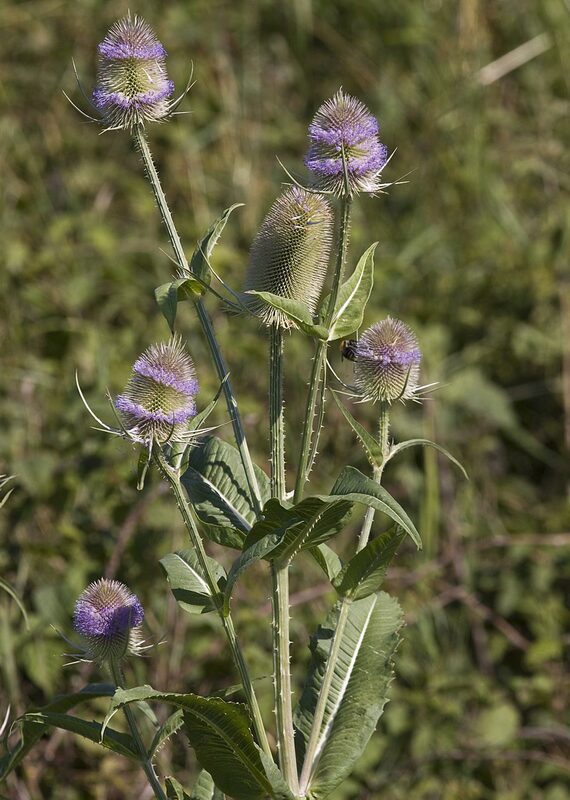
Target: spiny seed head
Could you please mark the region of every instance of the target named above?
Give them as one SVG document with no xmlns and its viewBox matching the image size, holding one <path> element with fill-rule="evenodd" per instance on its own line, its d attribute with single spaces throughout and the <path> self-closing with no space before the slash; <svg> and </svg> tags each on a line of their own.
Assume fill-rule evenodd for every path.
<svg viewBox="0 0 570 800">
<path fill-rule="evenodd" d="M 345 156 L 348 188 L 348 193 L 352 195 L 361 192 L 374 192 L 380 188 L 379 176 L 387 161 L 387 147 L 378 140 L 379 124 L 364 104 L 357 99 L 340 90 L 319 108 L 309 128 L 310 147 L 304 162 L 312 174 L 314 187 L 324 191 L 331 191 L 339 196 L 346 192 L 343 162 L 343 151 Z"/>
<path fill-rule="evenodd" d="M 179 338 L 173 337 L 169 342 L 152 345 L 135 361 L 131 378 L 124 392 L 116 397 L 115 406 L 119 411 L 128 434 L 133 440 L 149 446 L 156 442 L 160 444 L 186 440 L 188 436 L 187 422 L 196 414 L 195 396 L 199 389 L 193 362 Z"/>
<path fill-rule="evenodd" d="M 120 661 L 127 653 L 136 654 L 140 651 L 141 641 L 139 633 L 136 629 L 141 625 L 144 615 L 144 610 L 137 597 L 123 583 L 113 580 L 101 579 L 92 583 L 82 592 L 75 605 L 74 628 L 82 637 L 86 646 L 86 654 L 89 659 L 99 662 L 110 661 Z"/>
<path fill-rule="evenodd" d="M 131 18 L 130 13 L 111 27 L 103 41 L 98 46 L 99 55 L 96 87 L 93 92 L 93 102 L 101 114 L 105 126 L 109 128 L 132 128 L 138 124 L 163 120 L 170 112 L 169 97 L 173 94 L 174 86 L 167 74 L 165 66 L 166 51 L 148 24 L 138 16 Z"/>
<path fill-rule="evenodd" d="M 406 324 L 399 320 L 390 317 L 370 327 L 359 340 L 355 349 L 355 383 L 364 398 L 373 401 L 391 402 L 398 399 L 407 399 L 412 398 L 417 387 L 421 354 L 415 334 Z"/>
<path fill-rule="evenodd" d="M 245 282 L 245 291 L 263 291 L 304 303 L 311 313 L 315 313 L 326 275 L 333 236 L 333 215 L 328 201 L 321 195 L 293 186 L 282 193 L 272 206 L 263 222 L 252 247 Z M 268 326 L 273 324 L 288 329 L 294 325 L 284 314 L 256 297 L 244 294 L 244 303 Z"/>
</svg>

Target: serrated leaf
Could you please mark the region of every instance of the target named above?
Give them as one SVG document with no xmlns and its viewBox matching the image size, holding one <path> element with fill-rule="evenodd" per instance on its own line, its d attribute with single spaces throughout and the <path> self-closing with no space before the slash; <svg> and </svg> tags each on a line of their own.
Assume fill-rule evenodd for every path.
<svg viewBox="0 0 570 800">
<path fill-rule="evenodd" d="M 333 320 L 327 341 L 333 341 L 344 337 L 355 331 L 361 326 L 366 306 L 372 290 L 374 277 L 374 253 L 378 243 L 376 242 L 369 247 L 361 257 L 354 271 L 348 280 L 339 289 Z"/>
<path fill-rule="evenodd" d="M 360 441 L 364 449 L 368 459 L 372 466 L 380 466 L 383 461 L 383 457 L 382 448 L 376 440 L 352 415 L 339 399 L 336 392 L 331 390 L 334 399 L 337 406 L 353 430 Z"/>
<path fill-rule="evenodd" d="M 443 447 L 430 440 L 419 438 L 405 441 L 391 447 L 387 460 L 389 460 L 398 453 L 406 449 L 416 446 L 427 446 L 435 449 L 449 459 L 454 464 L 455 464 L 467 480 L 469 480 L 468 474 L 462 464 L 448 451 Z"/>
<path fill-rule="evenodd" d="M 326 341 L 328 336 L 328 331 L 324 326 L 314 323 L 312 316 L 307 306 L 299 301 L 283 297 L 267 292 L 263 292 L 251 290 L 246 293 L 258 297 L 270 306 L 279 310 L 299 328 L 309 335 L 322 340 Z"/>
<path fill-rule="evenodd" d="M 403 623 L 403 614 L 397 602 L 383 591 L 351 604 L 341 640 L 341 647 L 334 674 L 319 738 L 310 785 L 310 797 L 319 800 L 326 797 L 349 775 L 373 733 L 387 701 L 387 692 L 393 677 L 393 656 L 400 640 L 399 632 Z M 312 655 L 309 678 L 295 712 L 295 724 L 298 734 L 298 756 L 303 759 L 334 633 L 338 622 L 340 605 L 336 606 L 311 642 Z"/>
<path fill-rule="evenodd" d="M 196 275 L 199 279 L 205 283 L 210 283 L 211 274 L 209 267 L 209 260 L 214 249 L 223 231 L 230 216 L 235 209 L 243 206 L 243 203 L 237 203 L 225 209 L 221 215 L 212 225 L 198 243 L 194 251 L 190 260 L 190 271 Z"/>
<path fill-rule="evenodd" d="M 166 573 L 171 590 L 179 605 L 187 612 L 191 614 L 201 614 L 216 610 L 216 602 L 211 593 L 194 547 L 164 556 L 160 562 Z M 207 557 L 210 570 L 214 577 L 222 594 L 226 579 L 225 569 L 212 558 Z"/>
<path fill-rule="evenodd" d="M 347 596 L 354 600 L 364 599 L 378 590 L 384 580 L 389 565 L 405 535 L 403 530 L 397 527 L 383 533 L 371 541 L 349 561 L 332 582 L 340 597 Z"/>
<path fill-rule="evenodd" d="M 181 480 L 190 501 L 193 505 L 199 518 L 204 524 L 204 533 L 212 540 L 220 544 L 241 549 L 247 533 L 255 521 L 256 513 L 250 498 L 249 488 L 239 452 L 236 448 L 217 437 L 210 437 L 190 451 L 189 465 Z M 263 503 L 270 498 L 270 485 L 268 476 L 255 465 L 254 467 Z"/>
<path fill-rule="evenodd" d="M 404 510 L 397 502 L 383 487 L 367 477 L 353 467 L 344 468 L 331 491 L 331 495 L 340 495 L 350 502 L 362 504 L 380 511 L 388 516 L 408 533 L 416 545 L 420 549 L 422 545 L 420 536 L 412 521 Z"/>
<path fill-rule="evenodd" d="M 323 543 L 311 549 L 310 552 L 316 562 L 327 576 L 331 582 L 342 569 L 342 562 L 338 555 L 327 545 Z"/>
<path fill-rule="evenodd" d="M 0 781 L 19 764 L 42 735 L 47 732 L 47 727 L 39 723 L 26 720 L 26 714 L 15 721 L 12 727 L 16 726 L 20 727 L 20 739 L 12 749 L 0 759 Z M 89 684 L 78 692 L 56 697 L 52 702 L 40 708 L 33 709 L 27 714 L 56 712 L 64 713 L 77 706 L 101 697 L 112 697 L 115 690 L 114 686 L 110 684 Z"/>
<path fill-rule="evenodd" d="M 170 737 L 176 733 L 183 726 L 183 712 L 179 709 L 168 717 L 156 732 L 148 750 L 149 759 L 153 759 L 156 754 Z"/>
<path fill-rule="evenodd" d="M 280 538 L 280 534 L 268 534 L 251 546 L 246 548 L 234 562 L 229 572 L 224 594 L 224 610 L 226 614 L 229 612 L 231 597 L 235 584 L 241 574 L 255 563 L 267 557 L 271 552 L 279 544 Z"/>
<path fill-rule="evenodd" d="M 25 723 L 51 728 L 56 728 L 68 731 L 84 738 L 116 753 L 140 761 L 140 755 L 134 741 L 130 735 L 116 731 L 107 727 L 103 737 L 101 724 L 93 721 L 88 721 L 68 714 L 49 711 L 51 712 L 28 712 L 23 718 Z"/>
<path fill-rule="evenodd" d="M 210 773 L 217 787 L 228 796 L 237 800 L 260 800 L 268 796 L 278 800 L 292 800 L 292 794 L 283 792 L 280 781 L 272 781 L 271 777 L 278 768 L 273 764 L 268 775 L 259 749 L 255 743 L 249 725 L 249 716 L 245 706 L 235 703 L 229 703 L 218 698 L 205 698 L 192 694 L 161 693 L 148 686 L 140 686 L 129 690 L 117 689 L 104 722 L 104 727 L 119 709 L 127 703 L 153 700 L 172 704 L 183 711 L 185 731 L 201 766 Z"/>
</svg>

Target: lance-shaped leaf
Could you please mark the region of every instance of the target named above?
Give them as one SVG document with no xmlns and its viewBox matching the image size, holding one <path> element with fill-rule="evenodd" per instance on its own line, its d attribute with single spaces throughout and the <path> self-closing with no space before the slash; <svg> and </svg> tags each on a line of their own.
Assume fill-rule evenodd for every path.
<svg viewBox="0 0 570 800">
<path fill-rule="evenodd" d="M 170 776 L 165 779 L 165 787 L 168 800 L 192 800 L 191 796 L 185 791 L 180 783 L 174 778 Z M 202 800 L 211 800 L 211 795 L 204 794 Z"/>
<path fill-rule="evenodd" d="M 297 300 L 286 298 L 267 292 L 250 290 L 247 293 L 258 297 L 270 306 L 279 310 L 299 328 L 309 335 L 319 339 L 326 340 L 328 336 L 328 330 L 323 326 L 314 323 L 312 316 L 307 306 Z"/>
<path fill-rule="evenodd" d="M 233 588 L 239 576 L 248 568 L 261 559 L 275 561 L 290 562 L 299 551 L 306 549 L 312 550 L 332 537 L 342 528 L 352 510 L 352 503 L 330 497 L 313 496 L 305 499 L 295 506 L 286 508 L 277 499 L 271 499 L 264 505 L 263 518 L 254 525 L 245 540 L 243 552 L 234 563 L 229 573 L 225 591 L 226 609 L 228 609 Z"/>
<path fill-rule="evenodd" d="M 190 261 L 190 271 L 194 274 L 202 281 L 206 283 L 210 282 L 211 275 L 209 265 L 209 260 L 214 249 L 221 235 L 232 212 L 243 205 L 242 203 L 237 203 L 225 209 L 221 215 L 212 225 L 203 237 L 197 244 Z"/>
<path fill-rule="evenodd" d="M 18 719 L 13 725 L 20 729 L 20 739 L 12 749 L 0 759 L 0 781 L 19 764 L 44 733 L 48 732 L 50 726 L 45 715 L 52 714 L 58 714 L 64 717 L 66 712 L 73 708 L 101 697 L 112 697 L 116 688 L 110 684 L 90 684 L 78 692 L 57 697 L 50 703 L 38 709 L 32 710 Z M 122 746 L 128 751 L 132 742 L 128 736 L 121 740 L 119 733 L 119 740 L 110 734 L 108 742 L 114 741 Z M 99 741 L 100 732 L 99 730 L 96 741 Z"/>
<path fill-rule="evenodd" d="M 163 557 L 160 562 L 166 573 L 173 594 L 181 608 L 192 614 L 202 614 L 216 609 L 216 601 L 210 591 L 209 586 L 201 566 L 195 548 L 190 548 Z M 207 557 L 208 564 L 222 595 L 226 578 L 224 568 L 212 558 Z"/>
<path fill-rule="evenodd" d="M 362 599 L 377 591 L 383 583 L 389 565 L 405 535 L 404 531 L 396 526 L 373 539 L 347 563 L 340 573 L 333 579 L 333 584 L 341 597 L 345 596 L 355 600 Z"/>
<path fill-rule="evenodd" d="M 154 293 L 157 304 L 159 308 L 166 320 L 172 333 L 174 332 L 174 328 L 177 312 L 177 308 L 178 302 L 195 299 L 204 293 L 204 289 L 197 280 L 190 277 L 184 277 L 161 285 L 155 289 Z"/>
<path fill-rule="evenodd" d="M 333 320 L 328 337 L 330 342 L 344 337 L 355 331 L 361 326 L 365 309 L 373 287 L 374 271 L 374 252 L 378 243 L 374 243 L 364 252 L 351 276 L 339 289 Z M 323 308 L 327 307 L 330 302 L 330 296 L 324 301 Z"/>
<path fill-rule="evenodd" d="M 425 446 L 433 448 L 449 459 L 462 473 L 467 480 L 469 480 L 468 474 L 462 464 L 448 451 L 443 447 L 430 440 L 419 438 L 405 441 L 391 447 L 387 460 L 387 461 L 394 457 L 398 453 L 409 448 L 416 446 Z"/>
<path fill-rule="evenodd" d="M 182 710 L 178 709 L 166 719 L 156 732 L 148 750 L 149 759 L 153 759 L 170 737 L 180 730 L 183 724 L 183 714 Z"/>
<path fill-rule="evenodd" d="M 338 555 L 327 544 L 321 544 L 310 550 L 311 554 L 316 562 L 331 582 L 342 569 L 342 562 Z"/>
<path fill-rule="evenodd" d="M 382 448 L 375 438 L 358 422 L 339 399 L 336 392 L 332 391 L 333 397 L 337 406 L 346 420 L 349 424 L 362 444 L 368 459 L 372 466 L 381 466 L 383 459 Z"/>
<path fill-rule="evenodd" d="M 403 623 L 403 614 L 397 602 L 383 591 L 351 604 L 341 640 L 339 652 L 315 754 L 308 795 L 316 800 L 327 797 L 351 772 L 374 731 L 387 701 L 387 693 L 393 677 L 393 656 L 400 640 L 399 632 Z M 338 605 L 318 630 L 311 643 L 312 655 L 309 678 L 295 712 L 298 754 L 302 762 L 312 725 L 314 712 L 321 689 L 326 665 L 339 615 Z"/>
<path fill-rule="evenodd" d="M 201 770 L 190 796 L 175 778 L 171 777 L 166 778 L 165 784 L 168 800 L 224 800 L 224 796 L 222 792 L 217 789 L 210 774 L 206 770 Z"/>
<path fill-rule="evenodd" d="M 199 518 L 204 524 L 204 531 L 209 538 L 220 544 L 241 549 L 246 535 L 256 519 L 255 509 L 251 501 L 249 488 L 239 452 L 236 448 L 216 437 L 210 437 L 201 444 L 191 450 L 188 467 L 181 480 L 190 501 L 193 505 Z M 256 466 L 254 467 L 263 503 L 270 498 L 270 486 L 268 476 Z"/>
<path fill-rule="evenodd" d="M 385 489 L 353 467 L 345 467 L 331 490 L 331 495 L 340 495 L 350 502 L 363 504 L 387 515 L 410 535 L 417 547 L 421 548 L 421 538 L 413 523 L 405 511 Z"/>
<path fill-rule="evenodd" d="M 255 743 L 250 729 L 248 713 L 245 706 L 235 703 L 229 703 L 219 698 L 205 698 L 192 694 L 181 694 L 157 692 L 149 686 L 141 686 L 128 690 L 117 690 L 104 723 L 104 727 L 124 704 L 151 700 L 165 702 L 183 710 L 185 731 L 203 769 L 207 770 L 220 790 L 235 800 L 259 800 L 269 797 L 279 800 L 293 800 L 275 763 L 262 759 L 262 752 Z"/>
</svg>

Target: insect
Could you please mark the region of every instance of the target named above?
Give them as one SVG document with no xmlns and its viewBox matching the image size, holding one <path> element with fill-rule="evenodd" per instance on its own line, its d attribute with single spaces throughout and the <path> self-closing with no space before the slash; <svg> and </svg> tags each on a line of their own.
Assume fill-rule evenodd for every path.
<svg viewBox="0 0 570 800">
<path fill-rule="evenodd" d="M 352 361 L 356 361 L 357 359 L 356 349 L 358 344 L 357 340 L 351 339 L 341 340 L 340 347 L 342 357 L 348 360 Z"/>
</svg>

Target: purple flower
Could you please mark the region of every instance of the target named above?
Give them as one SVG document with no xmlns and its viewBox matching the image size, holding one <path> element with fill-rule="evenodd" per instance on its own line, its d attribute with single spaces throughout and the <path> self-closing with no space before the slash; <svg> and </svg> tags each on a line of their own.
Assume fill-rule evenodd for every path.
<svg viewBox="0 0 570 800">
<path fill-rule="evenodd" d="M 282 193 L 273 204 L 265 218 L 252 246 L 245 282 L 245 291 L 263 291 L 303 303 L 311 313 L 315 313 L 326 275 L 333 235 L 333 218 L 329 202 L 321 195 L 293 186 Z M 293 324 L 287 316 L 254 295 L 245 294 L 243 299 L 248 308 L 267 325 L 275 324 L 283 328 L 291 328 Z"/>
<path fill-rule="evenodd" d="M 135 654 L 140 650 L 140 638 L 136 630 L 141 624 L 144 617 L 144 611 L 137 597 L 123 584 L 116 580 L 101 579 L 90 584 L 82 593 L 76 603 L 74 617 L 74 628 L 82 637 L 86 644 L 86 654 L 90 659 L 101 662 L 111 659 L 116 661 L 121 660 L 128 652 Z"/>
<path fill-rule="evenodd" d="M 182 441 L 188 437 L 188 422 L 196 413 L 195 397 L 199 388 L 192 359 L 186 351 L 180 339 L 173 337 L 169 342 L 152 345 L 137 359 L 133 367 L 133 374 L 124 392 L 116 397 L 115 406 L 120 412 L 128 435 L 135 441 L 151 446 L 153 442 Z"/>
<path fill-rule="evenodd" d="M 390 317 L 370 327 L 359 340 L 354 350 L 355 378 L 356 385 L 365 399 L 374 401 L 391 402 L 395 400 L 412 398 L 417 387 L 421 354 L 415 334 L 406 324 L 399 320 Z"/>
<path fill-rule="evenodd" d="M 109 128 L 130 128 L 148 121 L 159 121 L 167 117 L 170 111 L 169 97 L 174 93 L 174 84 L 169 80 L 165 67 L 166 51 L 148 24 L 136 15 L 133 19 L 130 14 L 114 24 L 98 47 L 99 59 L 98 65 L 97 84 L 93 92 L 93 100 L 97 109 L 101 112 L 104 124 Z"/>
<path fill-rule="evenodd" d="M 340 89 L 335 96 L 325 102 L 318 110 L 309 128 L 310 147 L 304 162 L 312 174 L 315 188 L 341 195 L 348 189 L 349 194 L 377 191 L 381 186 L 379 176 L 388 159 L 386 146 L 379 141 L 379 125 L 365 105 Z M 345 186 L 345 171 L 343 163 L 343 152 L 346 165 L 346 176 L 348 187 Z"/>
</svg>

